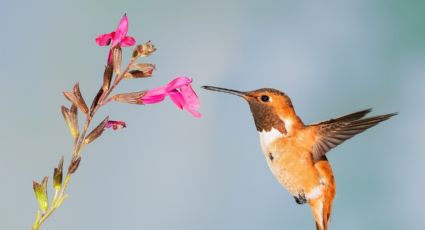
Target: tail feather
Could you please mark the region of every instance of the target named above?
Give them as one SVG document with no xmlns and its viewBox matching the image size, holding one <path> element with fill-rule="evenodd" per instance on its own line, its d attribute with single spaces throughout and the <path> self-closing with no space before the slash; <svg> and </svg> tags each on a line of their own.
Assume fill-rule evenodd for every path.
<svg viewBox="0 0 425 230">
<path fill-rule="evenodd" d="M 316 163 L 315 166 L 321 176 L 321 181 L 324 187 L 321 196 L 311 200 L 309 200 L 309 204 L 313 213 L 314 218 L 316 222 L 316 226 L 317 230 L 327 230 L 329 221 L 332 211 L 332 206 L 334 197 L 336 193 L 335 182 L 331 167 L 325 156 L 322 156 L 321 160 Z"/>
<path fill-rule="evenodd" d="M 316 224 L 316 229 L 319 230 L 328 230 L 328 225 L 331 214 L 332 208 L 332 200 L 328 200 L 327 197 L 321 197 L 316 199 L 309 202 Z"/>
</svg>

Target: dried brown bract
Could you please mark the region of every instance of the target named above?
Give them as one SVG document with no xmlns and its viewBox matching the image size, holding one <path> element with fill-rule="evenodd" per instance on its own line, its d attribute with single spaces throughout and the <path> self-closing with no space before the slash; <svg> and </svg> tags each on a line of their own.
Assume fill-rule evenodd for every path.
<svg viewBox="0 0 425 230">
<path fill-rule="evenodd" d="M 102 134 L 109 119 L 109 117 L 106 117 L 101 123 L 88 134 L 84 141 L 86 145 L 90 143 L 96 139 Z"/>
</svg>

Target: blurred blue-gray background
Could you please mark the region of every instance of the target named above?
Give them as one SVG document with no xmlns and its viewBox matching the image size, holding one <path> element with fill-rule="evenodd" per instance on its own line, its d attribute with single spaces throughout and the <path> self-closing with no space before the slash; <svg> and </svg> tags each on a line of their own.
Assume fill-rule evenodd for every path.
<svg viewBox="0 0 425 230">
<path fill-rule="evenodd" d="M 202 119 L 195 119 L 187 112 L 178 110 L 169 100 L 157 105 L 139 106 L 112 103 L 99 112 L 97 121 L 109 114 L 111 118 L 126 121 L 129 128 L 116 132 L 109 131 L 85 149 L 82 163 L 70 185 L 66 202 L 45 224 L 44 229 L 179 229 L 183 230 L 250 229 L 315 229 L 309 207 L 296 205 L 293 199 L 273 178 L 260 151 L 257 134 L 247 104 L 238 98 L 202 90 L 200 85 L 212 85 L 243 90 L 272 87 L 285 91 L 292 98 L 299 116 L 308 124 L 370 107 L 374 108 L 373 115 L 399 111 L 398 116 L 373 128 L 338 147 L 328 155 L 336 175 L 337 195 L 330 229 L 422 229 L 425 216 L 424 122 L 425 74 L 425 1 L 393 0 L 304 1 L 79 1 L 4 1 L 0 2 L 1 80 L 0 229 L 29 229 L 35 217 L 37 206 L 32 189 L 32 182 L 52 173 L 61 155 L 65 155 L 68 163 L 72 140 L 60 113 L 60 104 L 69 105 L 60 92 L 70 89 L 77 80 L 87 98 L 94 97 L 100 84 L 108 50 L 93 43 L 96 36 L 114 30 L 123 14 L 128 13 L 130 26 L 129 33 L 140 43 L 151 39 L 159 50 L 145 61 L 157 64 L 155 76 L 151 79 L 126 81 L 118 88 L 119 92 L 147 89 L 162 85 L 179 75 L 194 77 L 194 84 L 202 103 Z M 124 52 L 129 57 L 131 48 Z"/>
</svg>

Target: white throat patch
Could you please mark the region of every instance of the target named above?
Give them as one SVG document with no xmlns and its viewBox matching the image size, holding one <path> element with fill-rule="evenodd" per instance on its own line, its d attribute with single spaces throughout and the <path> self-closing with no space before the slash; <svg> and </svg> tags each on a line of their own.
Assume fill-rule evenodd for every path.
<svg viewBox="0 0 425 230">
<path fill-rule="evenodd" d="M 279 138 L 284 137 L 284 134 L 280 133 L 277 129 L 273 128 L 268 132 L 264 130 L 261 132 L 259 132 L 260 138 L 261 147 L 264 153 L 265 151 L 266 153 L 267 146 L 268 146 Z"/>
</svg>

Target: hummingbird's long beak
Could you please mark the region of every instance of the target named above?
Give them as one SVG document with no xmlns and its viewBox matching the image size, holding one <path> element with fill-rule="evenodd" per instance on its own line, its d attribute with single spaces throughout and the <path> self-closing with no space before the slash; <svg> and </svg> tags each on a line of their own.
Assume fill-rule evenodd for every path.
<svg viewBox="0 0 425 230">
<path fill-rule="evenodd" d="M 244 92 L 239 91 L 230 89 L 223 88 L 211 86 L 202 86 L 202 88 L 213 91 L 222 92 L 231 94 L 239 96 L 244 98 L 246 97 L 246 93 Z"/>
</svg>

